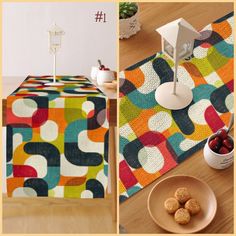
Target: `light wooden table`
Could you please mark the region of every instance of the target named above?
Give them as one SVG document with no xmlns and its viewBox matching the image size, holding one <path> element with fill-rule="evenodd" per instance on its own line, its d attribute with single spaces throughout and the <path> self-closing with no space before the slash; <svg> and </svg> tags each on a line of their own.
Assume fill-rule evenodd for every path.
<svg viewBox="0 0 236 236">
<path fill-rule="evenodd" d="M 115 136 L 117 124 L 117 93 L 115 90 L 107 89 L 102 86 L 96 86 L 109 98 L 110 114 L 109 127 L 110 131 L 109 138 L 109 159 L 111 178 L 111 193 L 104 199 L 69 199 L 47 198 L 9 198 L 3 193 L 3 232 L 6 233 L 115 233 L 117 228 L 116 222 L 117 220 L 117 201 L 116 154 L 116 140 Z M 2 111 L 3 126 L 5 126 L 6 106 L 6 97 L 14 91 L 22 82 L 26 78 L 22 77 L 3 77 L 3 90 Z"/>
<path fill-rule="evenodd" d="M 119 40 L 119 58 L 120 70 L 123 70 L 128 67 L 152 55 L 161 50 L 161 46 L 160 35 L 154 30 L 157 28 L 169 22 L 182 17 L 195 27 L 198 31 L 208 24 L 232 11 L 233 11 L 233 3 L 139 3 L 140 11 L 140 15 L 139 19 L 141 24 L 141 30 L 135 35 L 128 39 Z"/>
<path fill-rule="evenodd" d="M 159 178 L 151 184 L 143 189 L 120 205 L 120 223 L 128 233 L 167 233 L 153 222 L 147 210 L 147 201 L 148 195 L 152 188 L 156 183 L 169 176 L 179 174 L 191 175 L 201 179 L 209 184 L 215 193 L 218 201 L 218 208 L 216 216 L 210 225 L 200 233 L 233 233 L 233 166 L 227 169 L 219 171 L 212 169 L 204 162 L 202 149 L 178 166 Z M 140 21 L 142 25 L 141 31 L 133 37 L 127 40 L 120 40 L 120 70 L 124 69 L 133 64 L 159 51 L 161 43 L 160 38 L 155 31 L 157 27 L 175 19 L 182 17 L 191 23 L 199 30 L 208 24 L 228 13 L 233 11 L 233 3 L 140 3 Z"/>
</svg>

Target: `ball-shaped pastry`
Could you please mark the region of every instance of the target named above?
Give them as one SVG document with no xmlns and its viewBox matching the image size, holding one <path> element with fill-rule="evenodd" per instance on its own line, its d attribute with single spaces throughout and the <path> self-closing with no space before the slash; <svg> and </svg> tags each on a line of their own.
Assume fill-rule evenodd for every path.
<svg viewBox="0 0 236 236">
<path fill-rule="evenodd" d="M 191 197 L 191 196 L 187 188 L 185 187 L 180 187 L 182 188 L 178 188 L 175 193 L 175 198 L 182 204 L 189 200 Z"/>
<path fill-rule="evenodd" d="M 195 199 L 189 199 L 185 204 L 185 209 L 187 209 L 191 215 L 195 215 L 199 213 L 201 209 L 199 202 Z"/>
<path fill-rule="evenodd" d="M 179 209 L 175 212 L 174 218 L 177 223 L 183 225 L 188 224 L 190 220 L 190 214 L 187 209 L 181 208 Z"/>
<path fill-rule="evenodd" d="M 164 206 L 168 213 L 172 214 L 176 212 L 180 206 L 180 205 L 177 199 L 176 199 L 172 197 L 165 200 L 167 201 L 164 202 Z"/>
</svg>

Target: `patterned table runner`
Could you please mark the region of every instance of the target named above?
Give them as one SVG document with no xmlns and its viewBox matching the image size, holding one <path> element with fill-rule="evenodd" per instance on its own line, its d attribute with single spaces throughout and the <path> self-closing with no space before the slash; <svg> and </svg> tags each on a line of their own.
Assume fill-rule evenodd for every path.
<svg viewBox="0 0 236 236">
<path fill-rule="evenodd" d="M 182 61 L 178 69 L 178 80 L 192 89 L 193 93 L 193 102 L 186 108 L 181 110 L 175 111 L 168 110 L 158 105 L 155 99 L 155 90 L 161 84 L 166 82 L 173 81 L 173 62 L 161 53 L 158 53 L 132 66 L 120 73 L 120 151 L 119 174 L 120 200 L 121 202 L 128 198 L 180 163 L 195 152 L 203 147 L 208 136 L 225 126 L 228 122 L 233 109 L 233 46 L 233 13 L 231 13 L 208 25 L 201 32 L 201 38 L 195 41 L 193 55 L 191 59 Z"/>
<path fill-rule="evenodd" d="M 7 99 L 7 188 L 8 196 L 35 196 L 44 197 L 42 196 L 73 198 L 104 198 L 107 186 L 108 166 L 108 130 L 109 126 L 107 117 L 108 111 L 108 100 L 101 91 L 96 88 L 87 78 L 80 76 L 62 76 L 58 77 L 59 81 L 64 83 L 64 86 L 45 86 L 44 84 L 48 82 L 52 82 L 52 77 L 48 76 L 39 77 L 29 76 Z"/>
</svg>

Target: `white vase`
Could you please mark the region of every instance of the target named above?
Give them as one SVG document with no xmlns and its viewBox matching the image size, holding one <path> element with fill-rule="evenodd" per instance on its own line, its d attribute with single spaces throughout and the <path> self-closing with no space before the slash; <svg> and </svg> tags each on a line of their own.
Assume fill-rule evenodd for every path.
<svg viewBox="0 0 236 236">
<path fill-rule="evenodd" d="M 129 18 L 125 19 L 120 19 L 119 22 L 119 38 L 121 39 L 125 38 L 129 38 L 131 36 L 136 34 L 141 29 L 140 26 L 141 26 L 138 20 L 138 17 L 139 11 L 137 11 L 136 14 Z"/>
<path fill-rule="evenodd" d="M 110 82 L 112 82 L 115 78 L 114 72 L 109 70 L 99 70 L 97 74 L 97 81 L 98 85 L 103 85 L 103 83 Z"/>
<path fill-rule="evenodd" d="M 215 137 L 216 135 L 215 133 L 208 138 L 206 145 L 205 143 L 204 152 L 204 158 L 208 165 L 213 168 L 218 169 L 223 169 L 227 168 L 232 165 L 234 157 L 234 149 L 230 152 L 226 154 L 220 154 L 216 153 L 210 149 L 209 144 L 208 146 L 209 141 Z M 232 140 L 234 139 L 232 137 L 228 135 Z"/>
</svg>

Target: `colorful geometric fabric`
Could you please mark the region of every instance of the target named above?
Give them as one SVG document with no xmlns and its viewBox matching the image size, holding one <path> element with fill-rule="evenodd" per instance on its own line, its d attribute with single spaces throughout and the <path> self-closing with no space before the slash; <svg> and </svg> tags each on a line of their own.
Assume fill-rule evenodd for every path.
<svg viewBox="0 0 236 236">
<path fill-rule="evenodd" d="M 182 61 L 178 68 L 178 81 L 186 85 L 192 89 L 193 95 L 193 101 L 188 107 L 181 110 L 168 110 L 158 105 L 155 99 L 155 92 L 157 87 L 163 83 L 173 81 L 173 62 L 161 53 L 158 53 L 132 66 L 120 73 L 120 117 L 119 121 L 120 129 L 120 153 L 119 168 L 120 200 L 121 202 L 128 198 L 180 163 L 195 152 L 203 147 L 207 138 L 213 133 L 227 124 L 233 111 L 233 67 L 234 61 L 233 28 L 233 13 L 231 13 L 207 26 L 201 32 L 201 38 L 195 41 L 194 49 L 192 57 Z"/>
<path fill-rule="evenodd" d="M 108 101 L 104 94 L 99 90 L 87 79 L 81 76 L 58 76 L 57 79 L 65 84 L 62 86 L 48 86 L 44 84 L 52 81 L 52 76 L 46 76 L 40 77 L 30 76 L 7 98 L 7 188 L 8 196 L 12 197 L 19 196 L 27 196 L 73 198 L 104 198 L 107 186 L 108 166 L 108 130 L 109 126 L 107 117 L 108 111 Z"/>
</svg>

